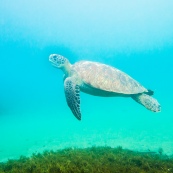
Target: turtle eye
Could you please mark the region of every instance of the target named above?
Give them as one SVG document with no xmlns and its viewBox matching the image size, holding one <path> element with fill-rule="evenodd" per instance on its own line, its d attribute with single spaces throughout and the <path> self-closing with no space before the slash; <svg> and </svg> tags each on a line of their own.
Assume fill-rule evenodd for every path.
<svg viewBox="0 0 173 173">
<path fill-rule="evenodd" d="M 52 58 L 55 63 L 57 60 L 57 56 L 55 55 L 53 55 Z"/>
</svg>

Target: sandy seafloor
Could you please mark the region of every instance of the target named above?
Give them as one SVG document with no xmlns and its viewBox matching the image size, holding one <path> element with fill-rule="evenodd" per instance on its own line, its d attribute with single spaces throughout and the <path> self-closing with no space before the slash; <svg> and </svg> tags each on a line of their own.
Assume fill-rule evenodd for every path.
<svg viewBox="0 0 173 173">
<path fill-rule="evenodd" d="M 1 0 L 0 3 L 0 162 L 10 159 L 18 159 L 21 155 L 28 156 L 46 150 L 53 150 L 62 149 L 68 147 L 78 147 L 83 148 L 95 146 L 109 146 L 114 147 L 121 146 L 128 149 L 140 151 L 153 151 L 157 152 L 159 148 L 163 148 L 163 153 L 169 155 L 173 155 L 173 76 L 173 6 L 173 0 L 164 1 L 160 0 L 122 1 L 115 0 L 101 1 L 96 0 L 90 1 L 83 1 L 75 0 L 72 2 L 64 0 L 39 1 L 31 0 L 29 1 L 17 0 L 13 2 L 9 0 Z M 52 53 L 56 53 L 64 55 L 73 63 L 80 60 L 86 60 L 97 61 L 111 65 L 118 68 L 127 73 L 147 88 L 155 92 L 154 97 L 158 100 L 162 107 L 161 113 L 154 113 L 149 111 L 129 98 L 108 98 L 96 97 L 81 93 L 81 101 L 82 121 L 78 121 L 72 114 L 66 103 L 63 86 L 61 71 L 52 67 L 47 57 Z"/>
</svg>

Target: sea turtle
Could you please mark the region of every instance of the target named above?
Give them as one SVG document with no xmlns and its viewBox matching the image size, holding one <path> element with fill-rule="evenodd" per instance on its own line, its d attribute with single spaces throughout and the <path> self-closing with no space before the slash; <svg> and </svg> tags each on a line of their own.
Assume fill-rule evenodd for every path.
<svg viewBox="0 0 173 173">
<path fill-rule="evenodd" d="M 161 107 L 157 100 L 151 97 L 154 91 L 148 90 L 135 80 L 125 73 L 116 68 L 112 67 L 108 65 L 97 62 L 87 61 L 79 61 L 72 65 L 67 58 L 57 54 L 51 54 L 49 57 L 49 61 L 56 67 L 60 69 L 64 72 L 64 87 L 66 99 L 67 103 L 75 117 L 79 120 L 81 120 L 80 101 L 80 91 L 93 95 L 98 96 L 110 97 L 117 96 L 130 97 L 148 109 L 154 112 L 159 112 L 161 109 Z"/>
</svg>

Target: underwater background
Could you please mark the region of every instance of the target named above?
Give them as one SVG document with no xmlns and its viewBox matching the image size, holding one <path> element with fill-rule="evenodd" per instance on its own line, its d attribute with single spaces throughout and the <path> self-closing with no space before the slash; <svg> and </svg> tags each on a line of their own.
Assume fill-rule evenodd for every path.
<svg viewBox="0 0 173 173">
<path fill-rule="evenodd" d="M 161 147 L 166 155 L 173 155 L 173 101 L 173 58 L 173 1 L 153 0 L 130 1 L 126 0 L 121 1 L 115 0 L 101 1 L 97 0 L 89 1 L 46 0 L 38 1 L 32 0 L 28 1 L 18 0 L 14 1 L 6 0 L 0 0 L 0 119 L 0 163 L 9 159 L 19 158 L 22 155 L 29 156 L 33 153 L 43 152 L 45 150 L 53 150 L 62 149 L 68 147 L 74 147 L 84 148 L 94 146 L 109 146 L 114 147 L 121 146 L 128 149 L 139 151 L 157 151 Z M 117 68 L 125 72 L 141 83 L 141 84 L 155 92 L 154 97 L 158 100 L 162 107 L 161 113 L 154 113 L 149 111 L 129 98 L 114 97 L 110 98 L 97 97 L 81 93 L 81 102 L 82 120 L 78 121 L 71 112 L 66 103 L 63 85 L 63 72 L 53 67 L 48 60 L 49 55 L 53 53 L 60 54 L 68 58 L 72 64 L 80 60 L 90 60 L 108 64 Z"/>
</svg>

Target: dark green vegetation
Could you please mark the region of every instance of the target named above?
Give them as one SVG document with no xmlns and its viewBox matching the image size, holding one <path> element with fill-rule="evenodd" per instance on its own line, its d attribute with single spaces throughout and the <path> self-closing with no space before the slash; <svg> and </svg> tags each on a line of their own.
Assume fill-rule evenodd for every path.
<svg viewBox="0 0 173 173">
<path fill-rule="evenodd" d="M 120 147 L 116 148 L 104 147 L 91 147 L 93 148 L 81 149 L 67 149 L 56 151 L 57 152 L 51 151 L 46 151 L 42 154 L 34 154 L 29 158 L 23 156 L 18 160 L 10 160 L 5 163 L 0 163 L 0 173 L 6 173 L 4 172 L 13 173 L 102 173 L 162 173 L 173 173 L 173 157 L 169 157 L 162 154 L 164 153 L 157 154 L 153 152 L 136 152 L 128 150 L 125 150 Z"/>
</svg>

